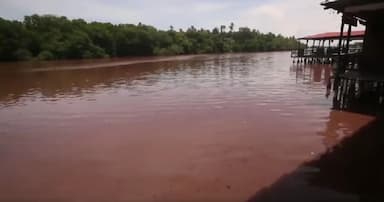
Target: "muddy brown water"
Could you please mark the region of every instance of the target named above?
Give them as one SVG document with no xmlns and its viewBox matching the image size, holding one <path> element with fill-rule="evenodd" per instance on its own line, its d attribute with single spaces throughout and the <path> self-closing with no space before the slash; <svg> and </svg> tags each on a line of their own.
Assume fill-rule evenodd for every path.
<svg viewBox="0 0 384 202">
<path fill-rule="evenodd" d="M 373 117 L 331 110 L 332 100 L 325 97 L 326 81 L 331 73 L 331 67 L 326 65 L 294 66 L 287 52 L 212 55 L 102 60 L 31 63 L 0 63 L 0 201 L 18 200 L 55 201 L 173 201 L 192 200 L 197 201 L 220 200 L 243 201 L 274 182 L 283 175 L 291 172 L 304 162 L 314 158 L 336 144 L 342 139 L 372 121 Z"/>
</svg>

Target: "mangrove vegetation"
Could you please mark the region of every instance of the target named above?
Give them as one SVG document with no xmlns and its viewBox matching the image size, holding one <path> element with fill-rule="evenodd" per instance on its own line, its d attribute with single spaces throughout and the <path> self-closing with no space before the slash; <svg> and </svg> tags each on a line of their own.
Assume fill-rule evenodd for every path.
<svg viewBox="0 0 384 202">
<path fill-rule="evenodd" d="M 204 29 L 191 26 L 186 30 L 175 30 L 173 26 L 170 26 L 169 30 L 159 30 L 152 26 L 145 25 L 141 23 L 136 25 L 132 24 L 120 24 L 116 25 L 110 23 L 90 22 L 80 19 L 69 19 L 65 17 L 50 15 L 34 15 L 30 16 L 25 16 L 23 21 L 7 20 L 0 17 L 0 61 L 37 60 L 77 59 L 133 56 L 170 55 L 216 53 L 241 52 L 276 51 L 293 49 L 297 43 L 295 37 L 286 37 L 270 33 L 262 33 L 256 30 L 245 27 L 241 27 L 235 30 L 235 26 L 232 22 L 228 26 L 222 25 L 211 30 Z"/>
</svg>

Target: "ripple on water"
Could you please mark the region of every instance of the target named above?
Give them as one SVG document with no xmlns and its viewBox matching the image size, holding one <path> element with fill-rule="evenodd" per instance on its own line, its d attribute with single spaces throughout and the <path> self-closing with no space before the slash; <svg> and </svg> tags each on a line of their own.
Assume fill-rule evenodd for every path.
<svg viewBox="0 0 384 202">
<path fill-rule="evenodd" d="M 123 190 L 131 190 L 139 196 L 162 194 L 184 196 L 177 191 L 185 189 L 186 194 L 195 188 L 201 190 L 202 195 L 225 197 L 216 186 L 224 187 L 215 178 L 223 181 L 235 190 L 254 193 L 253 187 L 261 187 L 272 184 L 284 173 L 289 172 L 305 161 L 322 152 L 325 147 L 330 147 L 368 122 L 368 118 L 331 110 L 331 100 L 325 98 L 325 82 L 318 82 L 318 78 L 306 76 L 312 72 L 292 67 L 289 52 L 261 53 L 190 56 L 138 60 L 122 59 L 107 65 L 95 63 L 88 64 L 72 62 L 53 66 L 64 66 L 61 71 L 43 66 L 34 71 L 11 72 L 10 76 L 1 77 L 0 96 L 0 136 L 2 144 L 0 157 L 5 157 L 3 168 L 8 172 L 0 172 L 0 179 L 9 179 L 0 182 L 0 187 L 12 186 L 8 190 L 16 190 L 15 196 L 32 195 L 34 190 L 47 194 L 46 198 L 54 198 L 69 190 L 73 195 L 85 198 L 98 198 L 88 193 L 75 192 L 85 186 L 107 197 L 116 195 L 116 176 L 124 180 L 117 186 Z M 23 180 L 18 181 L 21 172 L 28 177 L 26 186 L 21 186 Z M 41 186 L 25 191 L 32 182 L 43 182 Z M 178 190 L 169 192 L 169 179 L 178 179 L 171 182 Z M 247 173 L 233 177 L 227 173 Z M 71 171 L 71 167 L 76 167 L 76 172 Z M 0 201 L 4 192 L 0 191 Z M 249 182 L 248 187 L 243 182 Z M 61 174 L 68 171 L 67 175 Z"/>
</svg>

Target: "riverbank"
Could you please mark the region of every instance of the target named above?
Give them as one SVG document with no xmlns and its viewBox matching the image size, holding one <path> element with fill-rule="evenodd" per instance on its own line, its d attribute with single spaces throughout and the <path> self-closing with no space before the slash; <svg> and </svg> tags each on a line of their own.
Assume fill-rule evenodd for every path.
<svg viewBox="0 0 384 202">
<path fill-rule="evenodd" d="M 122 66 L 137 64 L 150 63 L 163 62 L 172 61 L 195 60 L 204 60 L 204 58 L 219 56 L 230 56 L 228 57 L 239 55 L 251 55 L 256 53 L 233 53 L 217 54 L 211 53 L 213 54 L 197 54 L 189 55 L 167 56 L 155 56 L 147 57 L 149 56 L 133 57 L 112 58 L 98 59 L 69 60 L 38 61 L 30 61 L 8 62 L 0 62 L 0 69 L 11 69 L 24 71 L 28 72 L 51 71 L 69 70 L 82 69 L 89 69 Z M 266 53 L 281 52 L 285 51 L 270 51 L 268 52 L 261 52 L 258 54 Z"/>
</svg>

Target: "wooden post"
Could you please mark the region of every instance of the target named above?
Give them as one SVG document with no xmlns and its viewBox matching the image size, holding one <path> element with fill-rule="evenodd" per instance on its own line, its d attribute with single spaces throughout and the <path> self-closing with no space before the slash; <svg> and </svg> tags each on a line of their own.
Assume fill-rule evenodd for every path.
<svg viewBox="0 0 384 202">
<path fill-rule="evenodd" d="M 299 55 L 300 49 L 301 47 L 301 43 L 299 39 L 298 42 L 298 57 Z"/>
<path fill-rule="evenodd" d="M 297 40 L 298 44 L 297 45 L 297 54 L 296 59 L 297 57 L 297 63 L 299 63 L 300 57 L 300 40 Z M 295 59 L 293 59 L 293 63 L 295 63 Z"/>
<path fill-rule="evenodd" d="M 339 35 L 339 40 L 338 49 L 339 47 L 338 56 L 340 60 L 340 58 L 341 53 L 342 49 L 341 51 L 342 47 L 343 34 L 344 30 L 344 22 L 342 22 L 341 26 L 340 37 Z"/>
<path fill-rule="evenodd" d="M 344 29 L 344 22 L 342 19 L 342 22 L 340 32 L 338 48 L 338 62 L 335 75 L 334 86 L 334 91 L 335 91 L 339 88 L 340 80 L 340 75 L 342 72 L 341 68 L 342 64 L 341 57 L 342 42 Z"/>
<path fill-rule="evenodd" d="M 322 56 L 321 63 L 325 63 L 326 61 L 327 56 L 327 52 L 325 48 L 325 41 L 327 40 L 323 39 L 322 44 L 322 49 L 321 47 L 322 52 Z"/>
<path fill-rule="evenodd" d="M 299 41 L 298 46 L 298 50 L 297 55 L 298 53 L 298 59 L 302 59 L 301 58 L 303 55 L 300 54 L 301 50 L 300 51 L 301 47 L 301 43 L 299 40 L 298 43 Z"/>
<path fill-rule="evenodd" d="M 349 50 L 349 46 L 351 37 L 351 29 L 352 25 L 349 25 L 348 28 L 348 32 L 346 44 L 346 48 L 347 54 Z"/>
</svg>

